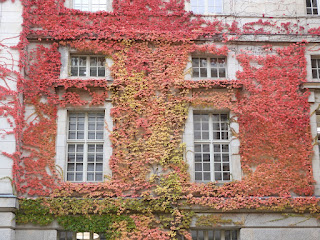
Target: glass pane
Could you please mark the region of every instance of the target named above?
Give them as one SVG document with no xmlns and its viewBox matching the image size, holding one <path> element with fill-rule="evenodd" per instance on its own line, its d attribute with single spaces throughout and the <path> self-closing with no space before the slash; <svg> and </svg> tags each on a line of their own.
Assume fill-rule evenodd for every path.
<svg viewBox="0 0 320 240">
<path fill-rule="evenodd" d="M 71 57 L 71 66 L 73 67 L 77 67 L 78 65 L 78 57 Z"/>
<path fill-rule="evenodd" d="M 207 67 L 207 59 L 205 58 L 201 58 L 200 61 L 200 67 Z"/>
<path fill-rule="evenodd" d="M 83 164 L 81 164 L 77 163 L 76 166 L 76 171 L 83 171 Z"/>
<path fill-rule="evenodd" d="M 88 139 L 95 139 L 95 132 L 89 131 L 88 134 Z"/>
<path fill-rule="evenodd" d="M 73 144 L 69 144 L 68 147 L 68 152 L 74 152 L 75 150 L 75 145 Z"/>
<path fill-rule="evenodd" d="M 223 163 L 223 171 L 230 171 L 230 168 L 229 163 Z"/>
<path fill-rule="evenodd" d="M 68 163 L 67 170 L 68 171 L 74 171 L 74 164 L 72 163 Z"/>
<path fill-rule="evenodd" d="M 76 67 L 71 67 L 71 76 L 78 76 L 78 68 Z"/>
<path fill-rule="evenodd" d="M 84 174 L 80 173 L 76 173 L 76 181 L 83 181 L 82 176 Z"/>
<path fill-rule="evenodd" d="M 211 77 L 213 78 L 217 78 L 218 76 L 217 69 L 216 68 L 212 68 L 211 71 Z"/>
<path fill-rule="evenodd" d="M 223 144 L 225 145 L 221 145 L 222 149 L 222 152 L 229 152 L 229 145 Z"/>
<path fill-rule="evenodd" d="M 97 76 L 97 68 L 93 67 L 91 67 L 90 70 L 90 76 Z"/>
<path fill-rule="evenodd" d="M 96 152 L 103 152 L 103 145 L 101 144 L 97 144 L 96 147 Z"/>
<path fill-rule="evenodd" d="M 226 77 L 225 70 L 224 68 L 219 68 L 219 78 L 225 78 Z"/>
<path fill-rule="evenodd" d="M 88 144 L 88 151 L 91 152 L 95 152 L 95 145 L 93 144 Z"/>
<path fill-rule="evenodd" d="M 210 154 L 203 154 L 203 161 L 209 162 L 210 160 Z"/>
<path fill-rule="evenodd" d="M 88 165 L 88 169 L 86 170 L 90 171 L 94 171 L 94 164 L 93 163 L 89 163 Z"/>
<path fill-rule="evenodd" d="M 221 155 L 219 154 L 214 154 L 214 162 L 221 162 Z"/>
<path fill-rule="evenodd" d="M 216 181 L 221 180 L 222 180 L 222 176 L 220 172 L 215 172 L 215 180 L 218 180 Z"/>
<path fill-rule="evenodd" d="M 200 172 L 195 172 L 195 180 L 197 181 L 201 181 L 202 179 L 202 173 L 201 172 L 199 173 Z"/>
<path fill-rule="evenodd" d="M 204 163 L 203 166 L 203 170 L 206 171 L 210 171 L 210 163 Z"/>
<path fill-rule="evenodd" d="M 75 155 L 73 154 L 68 154 L 68 162 L 75 162 Z"/>
<path fill-rule="evenodd" d="M 201 162 L 202 161 L 202 157 L 201 154 L 195 154 L 195 161 L 197 162 Z"/>
<path fill-rule="evenodd" d="M 209 148 L 210 150 L 210 148 L 209 144 L 203 144 L 203 152 L 210 152 Z"/>
<path fill-rule="evenodd" d="M 228 115 L 226 114 L 222 114 L 220 115 L 221 121 L 224 121 L 222 122 L 228 121 Z"/>
<path fill-rule="evenodd" d="M 225 172 L 224 174 L 223 172 L 223 180 L 228 181 L 230 180 L 230 173 L 229 172 Z"/>
<path fill-rule="evenodd" d="M 224 162 L 229 162 L 229 155 L 225 154 L 222 154 L 223 163 Z"/>
<path fill-rule="evenodd" d="M 221 151 L 220 148 L 220 144 L 214 144 L 214 152 L 220 152 Z"/>
<path fill-rule="evenodd" d="M 216 66 L 217 68 L 217 59 L 215 58 L 211 58 L 210 61 L 210 66 L 215 68 Z"/>
<path fill-rule="evenodd" d="M 80 57 L 79 60 L 79 66 L 86 66 L 86 57 Z"/>
<path fill-rule="evenodd" d="M 193 68 L 192 73 L 192 77 L 194 78 L 198 78 L 199 76 L 199 68 Z"/>
<path fill-rule="evenodd" d="M 79 76 L 86 76 L 86 68 L 84 67 L 80 67 L 79 70 Z"/>
<path fill-rule="evenodd" d="M 98 76 L 101 77 L 105 76 L 105 68 L 103 67 L 104 68 L 100 67 L 98 69 Z"/>
<path fill-rule="evenodd" d="M 202 139 L 209 139 L 209 132 L 202 132 Z"/>
<path fill-rule="evenodd" d="M 103 164 L 101 163 L 97 163 L 96 165 L 96 169 L 94 170 L 98 171 L 102 171 L 103 169 Z"/>
<path fill-rule="evenodd" d="M 97 58 L 95 57 L 90 57 L 90 66 L 97 66 Z"/>
<path fill-rule="evenodd" d="M 103 174 L 101 173 L 96 173 L 96 177 L 95 181 L 102 181 L 103 179 Z"/>
<path fill-rule="evenodd" d="M 215 163 L 214 166 L 214 171 L 221 171 L 221 164 L 219 163 Z"/>
<path fill-rule="evenodd" d="M 206 181 L 210 181 L 211 179 L 211 173 L 209 172 L 204 172 L 203 174 L 205 182 Z"/>
<path fill-rule="evenodd" d="M 208 230 L 208 240 L 214 240 L 214 231 L 210 230 Z"/>
<path fill-rule="evenodd" d="M 196 163 L 195 166 L 195 171 L 202 171 L 202 164 L 200 163 Z"/>
<path fill-rule="evenodd" d="M 317 63 L 316 65 L 317 61 L 316 59 L 312 59 L 311 62 L 312 68 L 316 68 L 317 67 Z"/>
<path fill-rule="evenodd" d="M 198 238 L 199 240 L 203 240 L 204 238 L 204 232 L 202 230 L 198 230 Z"/>
<path fill-rule="evenodd" d="M 84 148 L 83 150 L 84 146 L 83 144 L 77 144 L 77 152 L 83 152 Z"/>
<path fill-rule="evenodd" d="M 195 144 L 195 152 L 201 152 L 201 145 L 197 144 Z"/>
<path fill-rule="evenodd" d="M 103 132 L 97 132 L 96 135 L 96 139 L 103 139 Z"/>
<path fill-rule="evenodd" d="M 88 154 L 88 162 L 94 162 L 94 154 Z"/>
<path fill-rule="evenodd" d="M 76 139 L 76 132 L 73 131 L 69 131 L 69 135 L 68 138 L 71 139 Z"/>
<path fill-rule="evenodd" d="M 67 173 L 67 181 L 74 181 L 74 173 Z"/>
<path fill-rule="evenodd" d="M 103 155 L 101 154 L 97 154 L 96 157 L 96 162 L 102 162 L 103 160 Z"/>
<path fill-rule="evenodd" d="M 87 180 L 90 181 L 94 181 L 94 173 L 87 173 Z"/>
<path fill-rule="evenodd" d="M 215 240 L 221 240 L 221 235 L 220 230 L 215 230 L 214 234 Z"/>
<path fill-rule="evenodd" d="M 192 58 L 192 67 L 199 67 L 199 58 Z"/>
<path fill-rule="evenodd" d="M 200 77 L 204 78 L 207 77 L 207 69 L 205 68 L 201 68 L 200 71 Z"/>
<path fill-rule="evenodd" d="M 194 134 L 194 138 L 197 139 L 201 139 L 201 132 L 197 131 L 195 131 Z"/>
</svg>

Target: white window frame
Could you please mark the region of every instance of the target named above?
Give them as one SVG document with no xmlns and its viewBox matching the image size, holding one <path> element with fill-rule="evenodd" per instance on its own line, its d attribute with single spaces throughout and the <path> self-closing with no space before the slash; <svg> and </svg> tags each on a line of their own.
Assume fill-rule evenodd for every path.
<svg viewBox="0 0 320 240">
<path fill-rule="evenodd" d="M 227 77 L 227 59 L 226 57 L 212 56 L 192 56 L 191 59 L 192 72 L 191 77 L 193 80 L 208 79 L 226 79 Z M 211 60 L 213 60 L 213 59 L 217 61 L 216 66 L 211 66 Z M 205 70 L 206 74 L 206 76 L 201 77 L 201 69 Z M 212 71 L 214 68 L 217 72 L 217 76 L 212 76 Z M 199 72 L 197 76 L 195 76 L 195 70 L 198 68 Z M 206 61 L 206 66 L 202 66 L 201 62 L 204 61 L 202 60 Z M 219 63 L 218 62 L 220 61 L 222 60 L 224 61 L 223 66 Z M 220 69 L 223 69 L 224 72 L 224 77 L 222 73 L 221 72 L 220 74 Z M 196 63 L 195 59 L 198 59 L 198 64 Z M 198 66 L 195 65 L 197 64 Z"/>
<path fill-rule="evenodd" d="M 191 229 L 192 240 L 209 240 L 209 236 L 211 240 L 212 238 L 216 240 L 240 240 L 239 231 L 238 229 Z M 227 237 L 227 236 L 226 232 L 227 233 L 231 234 L 231 237 Z"/>
<path fill-rule="evenodd" d="M 221 14 L 224 12 L 223 8 L 224 8 L 223 0 L 190 0 L 189 6 L 190 10 L 191 11 L 195 14 L 207 15 L 214 14 Z M 197 11 L 197 10 L 201 5 L 200 6 L 198 5 L 202 2 L 204 5 L 204 10 L 201 12 Z M 219 6 L 222 8 L 217 8 Z M 211 4 L 213 5 L 210 5 Z"/>
<path fill-rule="evenodd" d="M 68 231 L 58 231 L 58 240 L 72 240 L 83 239 L 94 240 L 107 239 L 104 237 L 100 238 L 100 235 L 106 233 L 101 233 L 99 234 L 91 232 L 77 232 L 79 233 Z"/>
<path fill-rule="evenodd" d="M 81 78 L 106 78 L 107 74 L 107 70 L 106 66 L 107 62 L 106 57 L 101 55 L 86 55 L 72 54 L 71 56 L 70 54 L 69 67 L 69 75 L 70 77 Z M 91 61 L 90 62 L 91 58 L 104 58 L 104 74 L 103 76 L 91 76 L 90 71 L 91 67 L 97 68 L 97 75 L 98 75 L 98 71 L 99 65 L 93 66 L 90 65 Z M 72 67 L 73 69 L 72 62 L 72 58 L 86 58 L 86 65 L 81 66 L 79 65 L 79 61 L 78 59 L 78 64 L 76 68 L 78 68 L 78 74 L 76 75 L 72 75 Z M 85 76 L 80 76 L 79 72 L 80 72 L 80 67 L 85 68 Z M 102 68 L 101 65 L 100 68 Z"/>
<path fill-rule="evenodd" d="M 311 59 L 311 73 L 312 79 L 315 79 L 320 80 L 320 57 L 318 56 L 312 56 Z M 315 76 L 317 77 L 314 77 Z"/>
<path fill-rule="evenodd" d="M 104 155 L 105 157 L 104 151 L 105 143 L 104 145 L 105 139 L 105 124 L 104 126 L 105 119 L 105 115 L 104 111 L 89 111 L 79 112 L 69 111 L 68 114 L 67 126 L 68 128 L 67 134 L 66 155 L 66 175 L 65 177 L 66 181 L 75 182 L 102 182 L 104 179 L 104 174 L 105 162 Z M 103 117 L 103 123 L 102 138 L 96 139 L 89 139 L 88 135 L 90 130 L 89 129 L 89 114 L 101 114 Z M 70 132 L 75 132 L 76 134 L 81 131 L 74 130 L 69 130 L 70 122 L 70 116 L 74 114 L 83 114 L 85 118 L 84 123 L 84 127 L 83 131 L 82 131 L 84 135 L 83 139 L 75 138 L 70 138 Z M 88 147 L 90 145 L 98 145 L 102 145 L 102 152 L 99 154 L 102 158 L 101 162 L 97 162 L 96 159 L 92 162 L 88 159 L 89 150 Z M 75 145 L 75 150 L 74 152 L 77 156 L 78 151 L 77 150 L 77 145 L 83 145 L 82 158 L 83 158 L 82 162 L 77 161 L 75 156 L 75 160 L 73 162 L 69 161 L 69 153 L 72 154 L 73 152 L 69 152 L 69 148 L 73 145 Z M 88 180 L 88 174 L 89 172 L 93 174 L 94 178 L 93 180 Z M 76 173 L 82 174 L 82 180 L 77 180 Z M 88 165 L 93 163 L 94 170 L 88 170 Z M 97 156 L 97 151 L 90 151 L 95 159 Z M 96 176 L 97 172 L 101 174 L 101 179 L 96 180 Z M 78 162 L 79 168 L 82 164 L 82 170 L 77 171 L 77 162 Z M 96 170 L 96 165 L 101 165 L 101 171 Z M 74 174 L 74 178 L 70 179 L 69 174 Z M 101 130 L 99 131 L 90 131 L 95 133 L 99 132 L 101 135 Z M 73 163 L 73 170 L 72 170 L 71 165 Z M 70 168 L 68 167 L 70 163 Z M 97 122 L 94 123 L 97 125 Z"/>
<path fill-rule="evenodd" d="M 110 7 L 109 8 L 110 2 L 110 0 L 99 0 L 99 4 L 94 4 L 93 0 L 73 0 L 72 3 L 72 7 L 73 9 L 77 9 L 83 11 L 95 12 L 100 11 L 108 11 Z M 94 10 L 94 6 L 98 5 L 96 6 L 99 6 L 95 9 Z M 80 2 L 79 3 L 79 4 L 76 3 Z"/>
<path fill-rule="evenodd" d="M 197 112 L 193 113 L 194 150 L 194 178 L 196 182 L 212 182 L 216 181 L 223 182 L 227 182 L 232 180 L 231 161 L 231 154 L 230 144 L 231 134 L 229 124 L 229 113 L 219 113 Z M 197 122 L 194 117 L 198 115 L 208 116 L 208 130 L 203 130 L 204 123 L 203 121 Z M 219 124 L 219 129 L 213 130 L 213 124 Z M 227 121 L 221 121 L 222 116 L 227 116 Z M 204 145 L 209 145 L 208 151 L 204 151 Z M 196 137 L 196 133 L 200 133 L 201 139 Z M 214 117 L 219 117 L 218 121 L 214 121 Z M 202 138 L 208 132 L 208 138 Z M 223 161 L 227 155 L 229 161 Z M 219 138 L 214 137 L 214 133 L 219 136 Z M 209 166 L 209 170 L 204 170 L 204 168 Z M 207 178 L 208 172 L 210 175 L 210 179 Z M 225 150 L 225 146 L 227 146 L 227 152 L 223 150 Z M 205 159 L 209 156 L 209 162 Z M 228 168 L 230 170 L 224 170 L 224 167 Z M 201 179 L 199 179 L 198 175 L 202 175 Z M 220 157 L 220 161 L 215 161 L 215 159 L 219 159 Z M 196 160 L 200 157 L 203 160 Z M 215 177 L 220 174 L 222 177 Z M 228 173 L 228 177 L 223 175 Z M 226 138 L 221 136 L 225 136 L 227 134 Z M 217 152 L 217 149 L 219 145 L 219 149 Z M 200 151 L 198 150 L 200 145 Z M 223 129 L 226 127 L 228 129 Z M 220 167 L 220 170 L 217 168 Z M 196 126 L 200 126 L 200 128 Z"/>
<path fill-rule="evenodd" d="M 311 16 L 315 15 L 313 16 L 318 16 L 320 14 L 319 11 L 319 7 L 320 1 L 318 0 L 306 0 L 306 11 L 307 15 Z"/>
</svg>

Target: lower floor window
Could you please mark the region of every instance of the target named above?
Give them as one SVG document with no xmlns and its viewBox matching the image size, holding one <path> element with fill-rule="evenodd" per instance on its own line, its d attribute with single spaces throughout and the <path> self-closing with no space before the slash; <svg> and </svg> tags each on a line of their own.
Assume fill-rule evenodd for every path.
<svg viewBox="0 0 320 240">
<path fill-rule="evenodd" d="M 193 230 L 191 231 L 192 239 L 195 240 L 239 240 L 238 234 L 239 236 L 239 231 L 237 230 L 230 230 L 216 229 L 214 230 Z"/>
<path fill-rule="evenodd" d="M 83 232 L 79 232 L 77 233 L 69 231 L 59 231 L 58 234 L 58 239 L 61 240 L 106 240 L 106 237 L 104 233 Z"/>
</svg>

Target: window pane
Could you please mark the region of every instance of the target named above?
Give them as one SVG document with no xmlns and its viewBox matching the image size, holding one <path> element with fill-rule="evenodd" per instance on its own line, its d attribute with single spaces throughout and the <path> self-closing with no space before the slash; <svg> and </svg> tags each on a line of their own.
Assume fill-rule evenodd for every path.
<svg viewBox="0 0 320 240">
<path fill-rule="evenodd" d="M 200 77 L 204 78 L 207 77 L 207 69 L 205 68 L 201 68 L 200 71 Z"/>
<path fill-rule="evenodd" d="M 95 68 L 91 67 L 90 70 L 90 76 L 97 76 L 97 68 Z"/>
</svg>

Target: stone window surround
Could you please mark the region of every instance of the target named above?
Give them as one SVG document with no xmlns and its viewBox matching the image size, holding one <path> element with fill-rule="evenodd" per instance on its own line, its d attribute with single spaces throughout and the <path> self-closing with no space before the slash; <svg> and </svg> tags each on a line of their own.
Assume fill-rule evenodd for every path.
<svg viewBox="0 0 320 240">
<path fill-rule="evenodd" d="M 226 109 L 224 110 L 215 110 L 211 108 L 201 108 L 189 107 L 188 117 L 185 126 L 185 130 L 183 136 L 183 141 L 186 145 L 185 160 L 189 166 L 189 171 L 191 179 L 191 182 L 195 182 L 195 176 L 194 174 L 195 170 L 194 147 L 194 141 L 193 118 L 193 112 L 200 113 L 198 112 L 211 113 L 229 113 L 229 118 L 234 118 L 235 116 L 233 113 Z M 241 168 L 239 151 L 240 141 L 235 136 L 231 136 L 230 141 L 229 147 L 230 159 L 230 173 L 231 171 L 230 181 L 237 180 L 241 180 L 242 173 Z M 239 124 L 233 121 L 230 124 L 230 129 L 232 129 L 236 132 L 239 132 Z"/>
<path fill-rule="evenodd" d="M 111 102 L 106 102 L 103 107 L 97 107 L 87 106 L 79 108 L 70 107 L 68 108 L 58 109 L 57 117 L 57 127 L 56 150 L 56 163 L 59 168 L 61 168 L 64 176 L 62 176 L 65 181 L 67 178 L 67 140 L 68 134 L 67 136 L 68 130 L 68 111 L 73 112 L 100 112 L 104 111 L 105 114 L 104 119 L 106 128 L 104 132 L 104 136 L 103 163 L 103 175 L 111 176 L 111 171 L 109 165 L 109 160 L 112 154 L 112 150 L 111 143 L 109 137 L 109 130 L 112 130 L 113 124 L 112 119 L 110 115 L 110 111 L 112 107 Z"/>
<path fill-rule="evenodd" d="M 70 8 L 74 8 L 75 0 L 66 0 L 64 4 L 66 7 Z M 112 0 L 105 0 L 106 4 L 106 9 L 100 9 L 103 10 L 108 11 L 112 11 Z M 87 0 L 89 1 L 89 5 L 91 5 L 91 1 L 93 0 Z M 91 11 L 90 9 L 87 11 Z M 99 0 L 101 1 L 103 0 Z M 99 9 L 98 11 L 100 11 Z"/>
<path fill-rule="evenodd" d="M 223 3 L 225 1 L 221 0 L 190 0 L 190 2 L 188 1 L 186 1 L 187 10 L 192 11 L 196 14 L 210 15 L 211 14 L 221 14 L 224 12 L 223 9 L 224 6 Z M 202 12 L 197 11 L 197 9 L 199 5 L 199 3 L 200 3 L 204 4 L 204 8 L 203 12 L 201 11 Z M 209 11 L 209 9 L 211 6 L 214 10 L 213 11 Z M 213 5 L 209 6 L 210 2 Z M 217 8 L 219 6 L 222 8 Z"/>
<path fill-rule="evenodd" d="M 193 64 L 193 59 L 206 59 L 207 63 L 206 64 L 206 77 L 198 77 L 194 77 L 192 72 L 191 76 L 193 80 L 204 79 L 226 79 L 227 77 L 227 59 L 226 57 L 222 57 L 203 55 L 192 55 L 191 60 L 192 71 L 193 69 L 193 68 L 201 69 L 200 65 L 198 66 L 200 67 L 194 67 Z M 211 60 L 213 59 L 217 61 L 217 62 L 221 59 L 223 59 L 224 60 L 223 67 L 222 67 L 217 64 L 217 66 L 215 67 L 211 67 Z M 211 69 L 216 69 L 217 73 L 217 76 L 212 76 L 211 71 L 213 70 Z M 221 76 L 220 78 L 221 73 L 219 73 L 219 69 L 224 69 L 224 76 Z M 200 64 L 200 60 L 199 63 Z"/>
<path fill-rule="evenodd" d="M 109 57 L 106 56 L 105 62 L 106 64 L 105 71 L 105 75 L 104 77 L 100 77 L 80 76 L 71 76 L 71 56 L 91 56 L 98 57 L 102 55 L 96 54 L 79 52 L 74 49 L 70 48 L 71 47 L 59 46 L 59 51 L 61 55 L 61 64 L 60 75 L 60 79 L 106 79 L 107 81 L 111 81 L 113 80 L 111 74 L 110 68 L 113 64 L 113 60 Z"/>
</svg>

